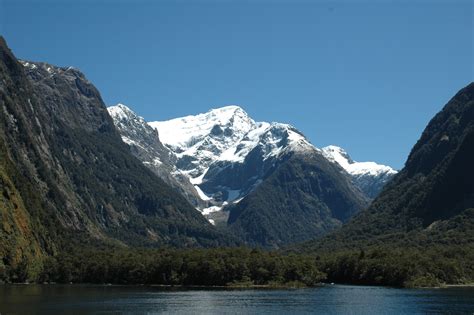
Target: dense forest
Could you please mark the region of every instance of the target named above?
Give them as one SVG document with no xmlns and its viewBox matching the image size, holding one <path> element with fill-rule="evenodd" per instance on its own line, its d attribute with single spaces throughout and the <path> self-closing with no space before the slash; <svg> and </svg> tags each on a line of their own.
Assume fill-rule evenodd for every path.
<svg viewBox="0 0 474 315">
<path fill-rule="evenodd" d="M 167 285 L 178 286 L 219 286 L 242 287 L 264 286 L 269 287 L 301 287 L 314 286 L 324 282 L 345 283 L 367 285 L 383 285 L 399 287 L 431 287 L 452 284 L 472 283 L 474 279 L 474 245 L 460 245 L 420 247 L 400 247 L 380 246 L 363 249 L 328 252 L 309 255 L 269 251 L 247 248 L 181 249 L 77 249 L 47 259 L 42 267 L 41 272 L 34 277 L 29 274 L 26 260 L 13 268 L 0 264 L 0 282 L 74 283 Z"/>
<path fill-rule="evenodd" d="M 424 248 L 380 246 L 357 250 L 339 251 L 332 253 L 326 253 L 316 257 L 318 268 L 327 274 L 325 281 L 340 283 L 367 285 L 382 285 L 400 287 L 435 287 L 450 284 L 472 284 L 474 280 L 474 244 L 466 246 L 446 246 L 438 245 Z"/>
<path fill-rule="evenodd" d="M 275 287 L 286 286 L 313 286 L 325 279 L 325 274 L 320 272 L 313 256 L 294 255 L 283 255 L 278 253 L 246 248 L 218 248 L 214 249 L 189 249 L 185 250 L 173 249 L 134 249 L 76 250 L 68 254 L 63 254 L 47 259 L 42 270 L 36 279 L 28 279 L 27 264 L 19 264 L 15 269 L 0 268 L 0 281 L 22 282 L 34 280 L 40 283 L 69 283 L 122 284 L 174 285 L 197 286 L 271 286 Z"/>
</svg>

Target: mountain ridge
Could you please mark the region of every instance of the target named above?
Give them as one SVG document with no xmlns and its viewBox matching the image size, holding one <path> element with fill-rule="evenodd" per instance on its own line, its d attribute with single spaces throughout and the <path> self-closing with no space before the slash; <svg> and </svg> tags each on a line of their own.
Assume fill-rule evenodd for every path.
<svg viewBox="0 0 474 315">
<path fill-rule="evenodd" d="M 336 146 L 331 146 L 321 149 L 316 148 L 305 138 L 303 134 L 291 125 L 274 122 L 255 122 L 239 105 L 230 105 L 213 109 L 205 113 L 180 117 L 165 121 L 146 122 L 160 134 L 159 141 L 176 155 L 175 165 L 183 174 L 188 176 L 189 180 L 194 186 L 202 200 L 206 201 L 212 198 L 212 194 L 216 192 L 215 187 L 211 187 L 209 175 L 217 173 L 222 169 L 244 163 L 245 159 L 256 146 L 261 145 L 266 159 L 271 155 L 278 155 L 275 145 L 279 142 L 285 146 L 285 141 L 290 141 L 294 150 L 300 149 L 321 150 L 327 159 L 334 162 L 327 149 Z M 364 165 L 366 168 L 359 168 L 358 172 L 352 172 L 338 163 L 341 167 L 353 177 L 354 181 L 369 198 L 373 198 L 383 186 L 396 172 L 392 168 L 372 162 L 360 162 L 353 165 Z M 242 190 L 248 193 L 257 182 L 255 181 Z M 262 138 L 266 136 L 270 140 L 262 144 Z M 227 195 L 229 193 L 224 190 L 216 193 Z M 233 192 L 237 189 L 233 187 L 227 190 Z M 213 186 L 223 186 L 218 183 Z M 295 145 L 292 140 L 300 145 Z M 126 109 L 133 113 L 132 109 Z"/>
<path fill-rule="evenodd" d="M 208 205 L 196 207 L 214 224 L 218 224 L 222 228 L 229 229 L 240 238 L 253 245 L 262 244 L 269 247 L 278 247 L 289 242 L 303 241 L 311 236 L 322 235 L 339 226 L 355 213 L 367 205 L 368 199 L 359 187 L 351 174 L 339 164 L 328 158 L 324 151 L 314 146 L 299 130 L 288 124 L 273 122 L 255 122 L 240 106 L 232 105 L 210 110 L 204 114 L 191 115 L 162 122 L 150 122 L 146 123 L 158 132 L 156 136 L 175 156 L 173 166 L 181 174 L 187 175 L 189 181 L 197 191 L 199 197 Z M 256 194 L 267 194 L 270 184 L 266 184 L 266 189 L 259 189 L 259 186 L 274 177 L 278 178 L 278 173 L 299 174 L 294 179 L 294 191 L 306 202 L 296 206 L 293 217 L 287 217 L 290 221 L 296 218 L 302 224 L 305 220 L 304 213 L 308 214 L 312 223 L 307 225 L 317 228 L 313 231 L 309 228 L 301 228 L 293 233 L 286 233 L 287 227 L 279 225 L 280 232 L 271 228 L 272 211 L 282 212 L 286 216 L 292 215 L 288 204 L 283 208 L 273 204 L 271 212 L 261 205 L 257 207 L 252 201 L 262 200 Z M 369 162 L 364 174 L 374 181 L 382 173 L 370 172 L 375 166 L 391 174 L 395 172 L 390 168 Z M 265 227 L 258 230 L 248 218 L 255 218 L 256 212 L 263 214 L 259 219 Z M 317 187 L 323 183 L 337 183 L 333 188 L 335 194 Z M 284 181 L 272 179 L 273 187 L 277 191 L 286 185 Z M 341 198 L 345 214 L 341 213 L 334 198 Z M 303 168 L 313 169 L 308 174 L 304 174 Z M 112 116 L 115 107 L 109 107 Z M 116 125 L 120 128 L 120 122 L 116 120 Z M 308 191 L 303 187 L 313 187 Z M 126 136 L 126 129 L 121 136 Z M 149 163 L 142 158 L 142 162 Z M 385 180 L 379 186 L 383 186 Z M 252 235 L 249 239 L 246 235 Z"/>
</svg>

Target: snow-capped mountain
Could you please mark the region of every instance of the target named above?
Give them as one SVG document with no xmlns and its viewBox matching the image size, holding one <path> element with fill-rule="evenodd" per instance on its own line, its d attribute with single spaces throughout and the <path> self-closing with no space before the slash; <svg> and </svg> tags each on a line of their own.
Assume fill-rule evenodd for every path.
<svg viewBox="0 0 474 315">
<path fill-rule="evenodd" d="M 300 132 L 290 125 L 278 123 L 256 122 L 241 108 L 237 106 L 227 106 L 211 110 L 207 113 L 164 121 L 152 122 L 148 123 L 159 132 L 161 141 L 176 154 L 178 167 L 189 175 L 193 183 L 200 184 L 213 163 L 220 161 L 233 162 L 244 162 L 246 158 L 257 146 L 262 150 L 262 157 L 266 159 L 272 156 L 277 156 L 284 148 L 303 149 L 315 149 Z"/>
<path fill-rule="evenodd" d="M 384 186 L 397 172 L 397 171 L 390 167 L 385 165 L 378 164 L 374 162 L 357 162 L 352 159 L 345 150 L 337 146 L 332 145 L 322 148 L 323 155 L 330 161 L 336 163 L 352 176 L 355 183 L 369 198 L 375 198 Z"/>
<path fill-rule="evenodd" d="M 256 122 L 241 108 L 237 106 L 228 106 L 211 110 L 207 113 L 159 122 L 150 122 L 149 125 L 157 129 L 161 140 L 167 147 L 175 153 L 177 160 L 176 165 L 179 170 L 188 175 L 203 200 L 212 200 L 219 203 L 206 209 L 200 209 L 206 214 L 220 210 L 223 206 L 239 201 L 259 184 L 270 168 L 275 166 L 276 160 L 288 152 L 306 150 L 316 150 L 300 132 L 290 125 L 278 123 Z"/>
<path fill-rule="evenodd" d="M 211 110 L 206 113 L 163 121 L 147 122 L 122 104 L 108 109 L 125 142 L 129 144 L 135 155 L 164 179 L 176 187 L 213 223 L 224 225 L 247 242 L 273 247 L 290 242 L 304 240 L 322 235 L 340 225 L 368 204 L 368 196 L 362 192 L 375 190 L 386 182 L 378 178 L 387 177 L 394 171 L 371 162 L 355 163 L 341 148 L 319 150 L 299 131 L 291 125 L 281 123 L 255 122 L 240 106 L 227 106 Z"/>
<path fill-rule="evenodd" d="M 193 116 L 188 116 L 160 122 L 150 122 L 149 125 L 158 130 L 161 137 L 161 141 L 171 149 L 175 153 L 178 160 L 177 164 L 180 169 L 187 173 L 194 183 L 199 184 L 202 176 L 207 170 L 210 164 L 220 159 L 221 155 L 230 148 L 235 146 L 249 131 L 257 128 L 257 124 L 239 106 L 228 106 L 212 110 L 206 113 Z"/>
<path fill-rule="evenodd" d="M 286 155 L 297 151 L 302 152 L 306 151 L 311 152 L 316 150 L 296 129 L 289 125 L 277 123 L 258 123 L 255 129 L 251 130 L 237 143 L 228 149 L 213 163 L 209 166 L 200 183 L 202 190 L 216 198 L 222 198 L 227 201 L 244 197 L 258 185 L 269 173 L 273 169 L 283 160 Z"/>
</svg>

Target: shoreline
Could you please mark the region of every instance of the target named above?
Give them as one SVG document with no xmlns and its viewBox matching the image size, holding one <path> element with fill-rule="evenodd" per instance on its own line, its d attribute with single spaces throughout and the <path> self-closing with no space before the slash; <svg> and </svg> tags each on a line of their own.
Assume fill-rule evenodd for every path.
<svg viewBox="0 0 474 315">
<path fill-rule="evenodd" d="M 270 289 L 306 289 L 327 287 L 336 286 L 354 286 L 361 287 L 365 286 L 372 287 L 381 287 L 403 289 L 438 289 L 461 288 L 474 288 L 474 283 L 462 284 L 443 284 L 438 286 L 428 287 L 395 287 L 380 285 L 365 285 L 345 283 L 319 283 L 313 286 L 309 286 L 296 284 L 268 284 L 262 285 L 248 284 L 220 285 L 178 285 L 156 284 L 119 284 L 105 283 L 101 284 L 91 283 L 0 283 L 0 286 L 10 285 L 15 286 L 26 286 L 30 285 L 51 286 L 86 286 L 109 287 L 143 287 L 156 288 L 179 289 L 247 289 L 251 290 L 256 289 L 261 289 L 265 290 Z"/>
<path fill-rule="evenodd" d="M 231 285 L 177 285 L 155 284 L 117 284 L 105 283 L 101 284 L 91 283 L 0 283 L 0 286 L 32 286 L 36 285 L 41 286 L 83 286 L 106 287 L 143 287 L 156 288 L 179 289 L 304 289 L 322 287 L 330 284 L 323 283 L 313 286 L 285 284 L 277 285 L 279 284 L 254 285 L 239 284 Z"/>
<path fill-rule="evenodd" d="M 471 283 L 467 284 L 448 284 L 440 286 L 440 288 L 474 288 L 474 283 Z"/>
</svg>

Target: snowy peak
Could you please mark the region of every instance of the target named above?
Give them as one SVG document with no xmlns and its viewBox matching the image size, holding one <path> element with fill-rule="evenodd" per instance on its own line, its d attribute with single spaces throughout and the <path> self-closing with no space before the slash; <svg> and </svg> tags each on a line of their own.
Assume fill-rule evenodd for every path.
<svg viewBox="0 0 474 315">
<path fill-rule="evenodd" d="M 146 147 L 148 141 L 159 142 L 159 139 L 157 131 L 150 127 L 146 122 L 143 117 L 139 116 L 125 105 L 119 103 L 119 104 L 106 108 L 114 121 L 115 126 L 119 129 L 123 141 L 128 144 L 140 147 Z"/>
<path fill-rule="evenodd" d="M 377 176 L 383 174 L 396 174 L 397 172 L 389 166 L 378 164 L 374 162 L 357 162 L 352 160 L 345 150 L 339 147 L 332 145 L 322 148 L 323 155 L 329 160 L 338 164 L 350 174 L 353 175 L 368 175 Z"/>
<path fill-rule="evenodd" d="M 265 158 L 272 156 L 277 156 L 284 152 L 291 151 L 299 151 L 305 149 L 314 149 L 314 148 L 305 137 L 302 133 L 292 126 L 287 124 L 273 122 L 268 126 L 260 137 L 259 141 L 259 145 L 264 153 Z"/>
<path fill-rule="evenodd" d="M 113 120 L 119 123 L 124 124 L 133 124 L 146 125 L 145 119 L 144 119 L 136 114 L 129 108 L 126 105 L 118 103 L 117 105 L 108 107 L 107 108 L 108 111 Z"/>
<path fill-rule="evenodd" d="M 244 134 L 254 127 L 255 123 L 241 107 L 233 105 L 215 109 L 213 109 L 203 114 L 194 115 L 173 119 L 166 121 L 150 122 L 149 124 L 160 132 L 162 142 L 169 146 L 176 148 L 189 148 L 195 146 L 198 142 L 203 141 L 206 137 L 215 138 L 221 138 L 225 136 L 235 139 Z"/>
<path fill-rule="evenodd" d="M 269 137 L 276 140 L 281 139 L 279 140 L 280 146 L 286 146 L 293 150 L 297 150 L 299 151 L 303 149 L 316 149 L 306 138 L 301 132 L 294 127 L 288 124 L 278 123 L 272 123 L 269 129 L 268 134 L 272 136 Z"/>
<path fill-rule="evenodd" d="M 210 110 L 206 113 L 163 121 L 148 123 L 159 131 L 161 141 L 175 153 L 179 160 L 178 167 L 189 175 L 194 183 L 200 183 L 200 180 L 212 163 L 220 161 L 243 163 L 248 154 L 258 147 L 264 160 L 290 150 L 299 151 L 310 148 L 315 149 L 304 136 L 295 128 L 287 124 L 278 123 L 256 122 L 239 106 L 232 105 Z"/>
<path fill-rule="evenodd" d="M 341 166 L 352 178 L 354 183 L 370 198 L 375 198 L 383 188 L 384 186 L 397 172 L 389 166 L 381 165 L 374 162 L 357 162 L 351 159 L 345 150 L 339 147 L 331 145 L 322 149 L 322 153 L 328 160 Z"/>
<path fill-rule="evenodd" d="M 322 148 L 323 153 L 325 157 L 334 162 L 337 162 L 340 166 L 344 165 L 346 166 L 350 164 L 353 164 L 354 162 L 346 151 L 342 148 L 337 146 L 331 145 L 326 147 Z"/>
<path fill-rule="evenodd" d="M 148 124 L 159 131 L 161 141 L 172 150 L 176 155 L 178 159 L 178 168 L 182 170 L 192 178 L 196 179 L 204 175 L 210 164 L 220 159 L 221 155 L 232 147 L 242 139 L 250 130 L 254 129 L 257 125 L 241 107 L 233 105 L 211 110 L 206 113 L 174 119 L 166 121 L 152 122 Z"/>
<path fill-rule="evenodd" d="M 309 149 L 307 148 L 315 149 L 303 135 L 295 128 L 289 124 L 275 123 L 259 122 L 237 143 L 224 152 L 219 158 L 220 161 L 226 161 L 243 162 L 246 156 L 257 147 L 260 147 L 264 160 L 273 156 L 277 156 L 286 151 L 292 150 Z"/>
<path fill-rule="evenodd" d="M 283 155 L 290 152 L 300 152 L 317 150 L 297 129 L 290 125 L 281 123 L 256 122 L 239 106 L 232 105 L 210 110 L 202 114 L 188 116 L 164 121 L 151 122 L 148 124 L 159 131 L 161 141 L 176 155 L 176 168 L 183 174 L 187 176 L 198 192 L 202 200 L 214 203 L 210 208 L 200 209 L 203 213 L 220 210 L 226 203 L 237 202 L 258 185 L 268 169 L 277 164 Z"/>
<path fill-rule="evenodd" d="M 120 103 L 116 105 L 108 107 L 107 110 L 108 108 L 109 113 L 113 119 L 122 120 L 138 119 L 143 121 L 145 120 L 141 117 L 135 114 L 130 108 L 123 104 Z"/>
</svg>

